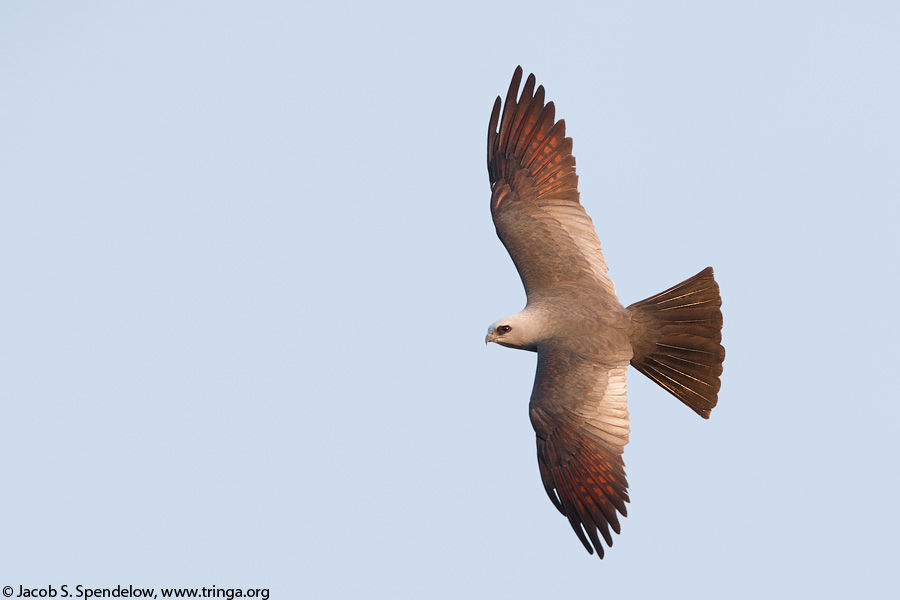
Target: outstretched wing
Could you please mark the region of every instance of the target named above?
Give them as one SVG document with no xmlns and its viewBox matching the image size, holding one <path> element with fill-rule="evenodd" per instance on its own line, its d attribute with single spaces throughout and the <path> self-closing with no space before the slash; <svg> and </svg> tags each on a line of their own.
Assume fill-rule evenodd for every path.
<svg viewBox="0 0 900 600">
<path fill-rule="evenodd" d="M 629 422 L 626 398 L 626 377 L 627 361 L 614 365 L 596 364 L 578 355 L 558 348 L 539 347 L 537 374 L 530 404 L 530 417 L 537 436 L 537 453 L 541 477 L 548 496 L 568 521 L 589 553 L 596 551 L 601 559 L 604 555 L 600 537 L 611 547 L 613 540 L 609 529 L 619 534 L 620 526 L 617 513 L 627 516 L 625 503 L 629 501 L 622 454 L 629 438 Z"/>
<path fill-rule="evenodd" d="M 571 138 L 565 137 L 565 121 L 556 121 L 553 102 L 545 104 L 543 86 L 536 88 L 534 74 L 528 76 L 520 97 L 516 98 L 522 76 L 521 66 L 516 68 L 501 115 L 501 98 L 497 97 L 490 121 L 488 136 L 488 169 L 492 188 L 491 211 L 498 235 L 514 261 L 529 299 L 561 283 L 572 282 L 587 286 L 597 286 L 615 294 L 592 222 L 580 204 Z"/>
</svg>

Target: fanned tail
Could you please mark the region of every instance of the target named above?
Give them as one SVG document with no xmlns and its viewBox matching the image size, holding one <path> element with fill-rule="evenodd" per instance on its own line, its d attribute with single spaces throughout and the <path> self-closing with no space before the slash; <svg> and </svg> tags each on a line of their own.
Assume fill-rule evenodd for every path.
<svg viewBox="0 0 900 600">
<path fill-rule="evenodd" d="M 634 354 L 631 363 L 635 368 L 675 396 L 703 418 L 709 418 L 710 411 L 716 406 L 725 351 L 721 343 L 722 316 L 719 289 L 710 266 L 696 275 L 661 293 L 631 305 L 631 337 Z"/>
</svg>

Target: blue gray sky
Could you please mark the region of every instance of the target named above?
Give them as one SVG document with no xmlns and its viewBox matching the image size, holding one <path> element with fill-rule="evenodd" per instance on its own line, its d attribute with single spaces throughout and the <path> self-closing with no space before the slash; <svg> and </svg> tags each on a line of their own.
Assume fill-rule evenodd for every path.
<svg viewBox="0 0 900 600">
<path fill-rule="evenodd" d="M 897 321 L 900 172 L 900 8 L 893 2 L 839 2 L 452 3 L 154 2 L 7 2 L 0 4 L 0 376 L 1 585 L 267 587 L 274 598 L 646 597 L 705 598 L 879 597 L 895 586 L 897 518 Z M 541 487 L 527 407 L 535 355 L 482 344 L 487 325 L 522 308 L 525 293 L 489 219 L 485 145 L 489 110 L 519 63 L 545 87 L 574 140 L 583 204 L 592 216 L 622 302 L 644 299 L 712 264 L 723 291 L 727 356 L 719 405 L 707 423 L 635 371 L 628 372 L 632 435 L 625 456 L 632 500 L 621 534 L 603 562 L 587 555 Z"/>
</svg>

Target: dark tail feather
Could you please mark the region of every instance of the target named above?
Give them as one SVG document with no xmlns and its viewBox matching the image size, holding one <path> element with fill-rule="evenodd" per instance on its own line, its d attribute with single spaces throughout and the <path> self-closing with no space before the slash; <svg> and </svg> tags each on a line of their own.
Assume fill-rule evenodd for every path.
<svg viewBox="0 0 900 600">
<path fill-rule="evenodd" d="M 694 276 L 659 294 L 631 305 L 631 337 L 634 354 L 630 364 L 671 393 L 704 418 L 708 418 L 711 410 L 716 406 L 725 351 L 721 343 L 721 330 L 723 322 L 719 289 L 710 266 Z"/>
</svg>

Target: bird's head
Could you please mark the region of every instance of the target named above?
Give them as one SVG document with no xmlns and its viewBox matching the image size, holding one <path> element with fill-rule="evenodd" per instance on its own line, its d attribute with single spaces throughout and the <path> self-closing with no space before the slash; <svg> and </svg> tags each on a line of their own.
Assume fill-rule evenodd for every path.
<svg viewBox="0 0 900 600">
<path fill-rule="evenodd" d="M 485 343 L 493 342 L 507 347 L 532 351 L 538 350 L 535 342 L 537 337 L 534 323 L 522 313 L 517 314 L 497 321 L 490 326 L 485 339 Z"/>
</svg>

